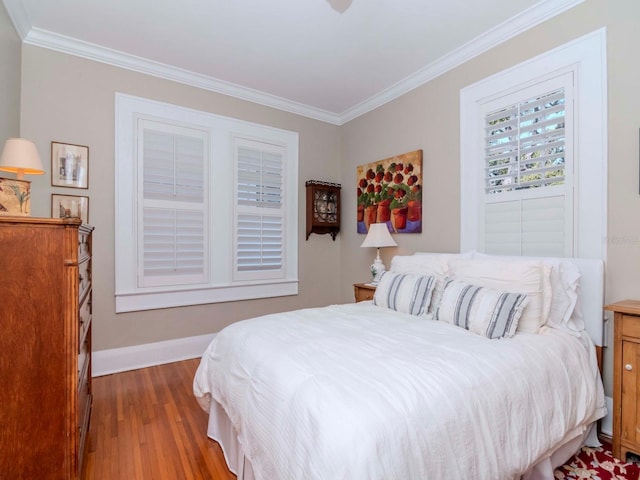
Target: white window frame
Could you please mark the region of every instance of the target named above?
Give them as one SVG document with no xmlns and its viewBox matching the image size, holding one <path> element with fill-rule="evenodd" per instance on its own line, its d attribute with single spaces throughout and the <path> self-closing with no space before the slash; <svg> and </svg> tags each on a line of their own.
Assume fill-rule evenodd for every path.
<svg viewBox="0 0 640 480">
<path fill-rule="evenodd" d="M 574 176 L 573 247 L 572 257 L 605 259 L 606 251 L 605 245 L 607 218 L 606 199 L 607 185 L 607 153 L 606 28 L 594 32 L 462 89 L 460 94 L 461 136 L 461 206 L 460 251 L 481 250 L 480 234 L 482 230 L 479 201 L 484 193 L 483 120 L 481 113 L 483 104 L 501 95 L 534 85 L 550 77 L 569 72 L 573 74 L 575 95 L 574 130 Z"/>
<path fill-rule="evenodd" d="M 298 133 L 120 93 L 115 94 L 115 287 L 116 313 L 123 312 L 291 295 L 298 295 Z M 138 118 L 147 118 L 206 131 L 208 135 L 208 183 L 216 188 L 210 188 L 207 200 L 208 248 L 205 282 L 194 285 L 165 285 L 143 286 L 138 285 L 139 266 L 137 251 L 139 240 L 137 234 L 138 211 L 137 122 Z M 229 227 L 235 224 L 234 139 L 239 137 L 279 146 L 285 154 L 284 190 L 286 197 L 283 211 L 285 227 L 284 232 L 284 270 L 275 278 L 266 278 L 262 272 L 243 276 L 242 280 L 234 279 L 234 258 L 235 230 Z"/>
</svg>

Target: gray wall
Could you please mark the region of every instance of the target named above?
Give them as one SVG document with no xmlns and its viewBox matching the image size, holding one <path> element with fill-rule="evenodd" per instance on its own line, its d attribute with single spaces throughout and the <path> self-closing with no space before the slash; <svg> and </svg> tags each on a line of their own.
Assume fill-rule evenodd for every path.
<svg viewBox="0 0 640 480">
<path fill-rule="evenodd" d="M 638 178 L 638 128 L 640 124 L 640 73 L 635 50 L 640 41 L 637 21 L 640 17 L 640 3 L 635 0 L 587 0 L 576 7 L 512 39 L 399 98 L 340 127 L 327 124 L 209 92 L 27 45 L 22 50 L 22 78 L 21 135 L 36 141 L 47 167 L 50 140 L 90 145 L 90 188 L 88 192 L 51 188 L 49 174 L 33 178 L 32 214 L 50 216 L 50 192 L 90 195 L 90 221 L 96 225 L 95 254 L 95 350 L 128 346 L 213 332 L 234 321 L 259 314 L 301 307 L 353 301 L 352 283 L 368 280 L 373 250 L 360 248 L 363 237 L 356 233 L 355 166 L 413 150 L 424 149 L 423 234 L 395 236 L 400 246 L 383 250 L 383 259 L 388 265 L 393 254 L 420 251 L 457 251 L 459 247 L 459 93 L 461 88 L 603 26 L 607 27 L 608 95 L 608 224 L 607 251 L 606 301 L 640 297 L 640 222 L 636 221 L 640 205 Z M 113 95 L 116 90 L 300 132 L 300 296 L 200 306 L 116 315 L 114 311 L 114 197 Z M 328 236 L 314 236 L 304 242 L 304 181 L 310 179 L 337 181 L 343 184 L 343 226 L 335 244 Z M 605 385 L 611 391 L 611 348 L 605 354 Z"/>
<path fill-rule="evenodd" d="M 392 254 L 419 251 L 458 251 L 460 230 L 459 103 L 460 89 L 482 79 L 602 27 L 607 27 L 608 95 L 608 237 L 601 240 L 607 244 L 606 281 L 606 301 L 611 302 L 627 298 L 640 298 L 640 224 L 637 220 L 640 209 L 638 158 L 638 129 L 640 125 L 640 65 L 635 61 L 637 47 L 640 43 L 640 3 L 635 0 L 588 0 L 578 6 L 508 41 L 392 102 L 354 120 L 343 126 L 341 180 L 345 191 L 356 184 L 356 166 L 415 149 L 423 148 L 423 234 L 396 235 L 397 248 L 383 249 L 383 259 L 388 266 Z M 343 256 L 342 267 L 343 286 L 367 278 L 367 266 L 373 259 L 373 252 L 359 247 L 363 237 L 355 233 L 356 194 L 345 196 L 342 250 L 351 254 Z M 610 393 L 612 382 L 611 347 L 605 353 L 605 385 Z M 350 293 L 346 287 L 342 289 L 342 301 L 350 301 Z"/>
<path fill-rule="evenodd" d="M 19 136 L 20 117 L 21 45 L 20 39 L 2 3 L 0 3 L 0 58 L 2 62 L 0 69 L 0 112 L 0 149 L 4 144 L 6 138 Z"/>
<path fill-rule="evenodd" d="M 37 47 L 25 45 L 22 54 L 23 70 L 22 87 L 23 93 L 21 127 L 22 135 L 36 142 L 46 169 L 45 175 L 32 177 L 32 196 L 31 207 L 33 216 L 50 216 L 50 194 L 89 195 L 89 222 L 96 227 L 94 237 L 94 351 L 143 344 L 216 332 L 231 322 L 267 313 L 336 303 L 340 296 L 339 272 L 341 243 L 338 238 L 334 243 L 328 235 L 312 235 L 307 242 L 304 235 L 305 179 L 339 181 L 340 141 L 339 127 L 211 92 Z M 299 295 L 295 296 L 119 314 L 115 314 L 114 301 L 114 181 L 114 92 L 125 93 L 299 132 Z M 89 190 L 50 187 L 50 141 L 57 141 L 89 146 Z"/>
</svg>

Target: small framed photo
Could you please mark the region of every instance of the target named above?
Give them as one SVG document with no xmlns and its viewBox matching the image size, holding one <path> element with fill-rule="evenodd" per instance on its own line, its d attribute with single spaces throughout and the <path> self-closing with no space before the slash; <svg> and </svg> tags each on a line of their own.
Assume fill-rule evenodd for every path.
<svg viewBox="0 0 640 480">
<path fill-rule="evenodd" d="M 85 146 L 56 142 L 51 142 L 51 182 L 52 186 L 88 189 L 89 146 Z"/>
<path fill-rule="evenodd" d="M 67 218 L 76 217 L 81 219 L 83 223 L 88 223 L 89 217 L 89 197 L 85 196 L 51 194 L 51 210 L 52 218 Z"/>
</svg>

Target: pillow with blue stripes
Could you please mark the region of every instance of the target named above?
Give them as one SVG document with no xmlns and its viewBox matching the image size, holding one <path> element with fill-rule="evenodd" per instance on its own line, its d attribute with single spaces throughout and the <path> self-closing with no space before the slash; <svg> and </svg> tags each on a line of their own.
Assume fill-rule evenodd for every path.
<svg viewBox="0 0 640 480">
<path fill-rule="evenodd" d="M 435 320 L 443 321 L 466 329 L 472 332 L 491 339 L 512 337 L 516 332 L 519 320 L 527 301 L 527 295 L 522 293 L 512 293 L 501 290 L 470 284 L 463 281 L 450 279 L 445 284 L 441 299 L 434 317 Z"/>
<path fill-rule="evenodd" d="M 404 274 L 389 272 L 383 272 L 379 280 L 374 296 L 373 303 L 378 306 L 395 310 L 399 312 L 415 315 L 423 315 L 427 312 L 435 284 L 435 280 L 434 276 L 427 276 L 415 274 Z"/>
</svg>

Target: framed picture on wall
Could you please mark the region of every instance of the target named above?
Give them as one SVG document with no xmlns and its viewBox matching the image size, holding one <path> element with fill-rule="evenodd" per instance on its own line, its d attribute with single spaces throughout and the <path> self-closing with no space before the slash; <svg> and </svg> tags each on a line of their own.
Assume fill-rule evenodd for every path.
<svg viewBox="0 0 640 480">
<path fill-rule="evenodd" d="M 69 218 L 76 217 L 81 219 L 83 223 L 88 223 L 89 217 L 89 197 L 85 196 L 51 194 L 51 212 L 52 218 Z"/>
<path fill-rule="evenodd" d="M 357 188 L 357 232 L 366 234 L 369 229 L 369 225 L 373 223 L 385 223 L 391 233 L 422 233 L 422 170 L 423 150 L 416 150 L 370 163 L 358 166 L 356 170 Z"/>
<path fill-rule="evenodd" d="M 51 142 L 51 182 L 52 186 L 88 189 L 89 146 L 71 144 L 56 142 Z"/>
</svg>

